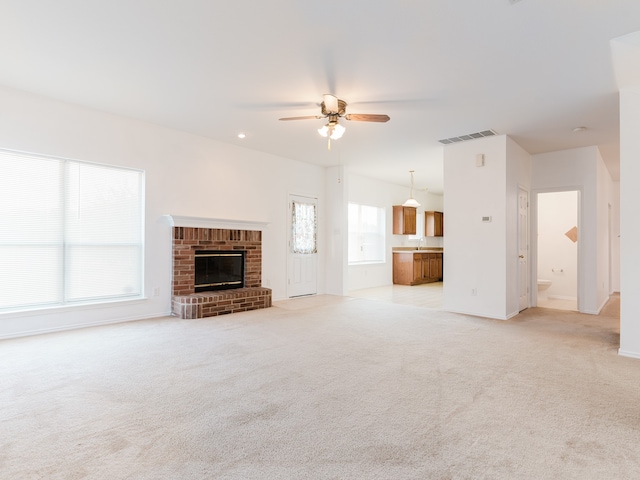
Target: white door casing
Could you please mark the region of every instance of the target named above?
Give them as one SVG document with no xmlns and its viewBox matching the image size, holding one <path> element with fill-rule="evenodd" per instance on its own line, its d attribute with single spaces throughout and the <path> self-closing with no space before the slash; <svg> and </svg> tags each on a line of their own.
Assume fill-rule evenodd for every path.
<svg viewBox="0 0 640 480">
<path fill-rule="evenodd" d="M 530 276 L 528 267 L 529 263 L 529 216 L 528 212 L 529 202 L 528 191 L 520 187 L 518 197 L 518 284 L 519 306 L 519 311 L 526 309 L 530 306 L 529 292 L 530 290 L 529 280 Z"/>
</svg>

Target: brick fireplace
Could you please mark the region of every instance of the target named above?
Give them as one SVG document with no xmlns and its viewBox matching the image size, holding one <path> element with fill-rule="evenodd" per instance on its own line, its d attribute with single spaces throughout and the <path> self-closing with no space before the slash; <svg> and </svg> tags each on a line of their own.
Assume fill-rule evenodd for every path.
<svg viewBox="0 0 640 480">
<path fill-rule="evenodd" d="M 173 221 L 172 234 L 173 269 L 172 286 L 172 315 L 187 319 L 200 318 L 271 307 L 271 289 L 262 287 L 262 230 L 231 228 L 208 228 L 208 226 L 177 226 Z M 215 251 L 245 251 L 244 286 L 240 288 L 195 293 L 195 252 L 200 250 Z M 235 227 L 244 227 L 244 223 L 220 221 L 211 221 L 212 224 L 223 222 L 223 226 L 228 223 Z M 184 222 L 198 225 L 210 223 L 201 220 L 197 222 Z"/>
</svg>

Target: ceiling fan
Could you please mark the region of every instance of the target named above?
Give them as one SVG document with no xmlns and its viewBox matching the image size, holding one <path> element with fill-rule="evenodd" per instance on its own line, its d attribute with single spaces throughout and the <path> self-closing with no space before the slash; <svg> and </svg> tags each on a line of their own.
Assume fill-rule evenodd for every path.
<svg viewBox="0 0 640 480">
<path fill-rule="evenodd" d="M 321 115 L 302 116 L 279 118 L 283 121 L 311 119 L 320 119 L 327 118 L 329 122 L 317 131 L 324 137 L 328 137 L 328 149 L 330 149 L 330 139 L 336 140 L 342 137 L 345 130 L 343 126 L 339 124 L 339 118 L 352 121 L 385 122 L 390 121 L 390 116 L 382 114 L 346 114 L 347 103 L 332 94 L 324 94 L 321 106 Z"/>
</svg>

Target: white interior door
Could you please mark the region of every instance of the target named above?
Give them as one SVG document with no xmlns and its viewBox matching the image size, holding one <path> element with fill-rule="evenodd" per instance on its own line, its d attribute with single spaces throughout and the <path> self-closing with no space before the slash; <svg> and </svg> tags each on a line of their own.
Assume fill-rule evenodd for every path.
<svg viewBox="0 0 640 480">
<path fill-rule="evenodd" d="M 530 306 L 529 299 L 529 272 L 528 268 L 529 246 L 529 228 L 528 207 L 529 205 L 528 192 L 520 187 L 518 199 L 518 284 L 519 300 L 519 312 Z"/>
<path fill-rule="evenodd" d="M 288 298 L 294 297 L 317 294 L 317 198 L 289 195 L 289 230 L 288 261 Z"/>
</svg>

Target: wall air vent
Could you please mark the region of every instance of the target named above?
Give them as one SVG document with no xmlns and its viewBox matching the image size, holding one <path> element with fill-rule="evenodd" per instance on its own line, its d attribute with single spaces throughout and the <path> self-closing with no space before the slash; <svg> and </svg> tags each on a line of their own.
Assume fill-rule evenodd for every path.
<svg viewBox="0 0 640 480">
<path fill-rule="evenodd" d="M 463 141 L 497 135 L 496 131 L 490 130 L 464 135 L 457 137 L 453 137 L 445 139 L 439 140 L 439 142 L 446 145 Z"/>
</svg>

